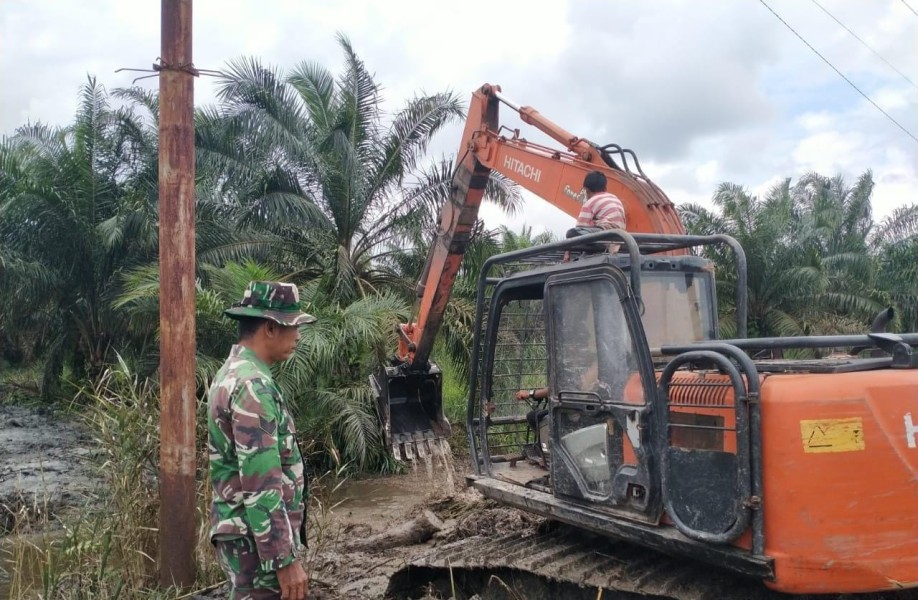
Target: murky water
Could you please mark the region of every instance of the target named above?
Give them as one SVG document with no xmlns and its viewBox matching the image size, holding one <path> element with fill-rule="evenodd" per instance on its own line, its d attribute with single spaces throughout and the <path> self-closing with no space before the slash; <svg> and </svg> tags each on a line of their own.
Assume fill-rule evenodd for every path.
<svg viewBox="0 0 918 600">
<path fill-rule="evenodd" d="M 432 495 L 450 494 L 456 492 L 455 475 L 455 464 L 448 441 L 441 440 L 415 452 L 414 460 L 410 462 L 410 471 L 402 475 L 350 480 L 343 483 L 331 497 L 333 512 L 348 516 L 350 520 L 363 520 L 371 524 L 390 523 L 394 522 Z"/>
<path fill-rule="evenodd" d="M 418 497 L 421 490 L 417 484 L 417 478 L 407 475 L 403 476 L 352 480 L 344 482 L 336 491 L 332 497 L 332 501 L 337 510 L 358 511 L 376 511 L 386 514 L 399 511 L 407 504 L 412 503 Z"/>
<path fill-rule="evenodd" d="M 51 544 L 61 539 L 62 532 L 52 532 L 47 534 L 38 534 L 6 537 L 0 540 L 0 600 L 15 600 L 37 598 L 42 589 L 43 581 L 43 570 L 48 563 L 48 550 Z"/>
</svg>

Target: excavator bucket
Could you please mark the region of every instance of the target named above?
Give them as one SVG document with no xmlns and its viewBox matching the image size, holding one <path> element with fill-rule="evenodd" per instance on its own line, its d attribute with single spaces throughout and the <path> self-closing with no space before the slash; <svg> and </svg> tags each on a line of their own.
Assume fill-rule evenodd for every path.
<svg viewBox="0 0 918 600">
<path fill-rule="evenodd" d="M 375 391 L 378 410 L 382 421 L 386 445 L 390 448 L 395 458 L 405 461 L 410 461 L 433 454 L 442 441 L 450 437 L 451 427 L 443 414 L 442 395 L 442 375 L 438 367 L 432 364 L 429 370 L 422 372 L 410 372 L 399 366 L 386 368 L 369 378 Z"/>
</svg>

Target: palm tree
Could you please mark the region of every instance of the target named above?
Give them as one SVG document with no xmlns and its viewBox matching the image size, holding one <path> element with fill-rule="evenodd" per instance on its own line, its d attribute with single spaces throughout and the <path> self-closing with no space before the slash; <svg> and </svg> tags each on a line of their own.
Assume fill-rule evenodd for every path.
<svg viewBox="0 0 918 600">
<path fill-rule="evenodd" d="M 43 388 L 46 394 L 52 391 L 66 362 L 76 377 L 99 373 L 111 355 L 111 349 L 127 335 L 122 317 L 109 306 L 117 290 L 116 274 L 121 269 L 148 260 L 155 251 L 155 210 L 135 176 L 148 161 L 134 113 L 129 109 L 111 109 L 105 90 L 92 78 L 83 87 L 75 121 L 68 127 L 53 129 L 40 124 L 23 126 L 0 146 L 0 177 L 3 183 L 0 199 L 0 232 L 4 278 L 15 283 L 19 303 L 42 317 L 43 323 L 22 321 L 23 313 L 7 313 L 15 328 L 23 324 L 41 335 L 38 345 L 45 352 L 46 368 Z"/>
<path fill-rule="evenodd" d="M 245 224 L 257 223 L 284 239 L 284 253 L 276 258 L 281 270 L 299 281 L 314 280 L 344 304 L 384 289 L 395 282 L 392 273 L 381 267 L 380 256 L 389 242 L 397 239 L 429 196 L 430 188 L 444 185 L 448 174 L 436 169 L 425 171 L 417 169 L 431 139 L 447 124 L 462 117 L 463 110 L 455 94 L 443 93 L 414 97 L 389 118 L 384 112 L 381 90 L 345 36 L 337 36 L 345 57 L 345 70 L 338 78 L 316 63 L 302 62 L 285 75 L 250 57 L 232 62 L 219 90 L 220 107 L 209 110 L 206 124 L 199 136 L 199 159 L 225 175 L 226 200 L 235 210 L 235 219 Z"/>
<path fill-rule="evenodd" d="M 233 61 L 221 83 L 218 106 L 200 112 L 198 140 L 198 163 L 219 175 L 217 196 L 233 222 L 276 237 L 275 253 L 264 262 L 282 278 L 300 284 L 303 297 L 321 317 L 316 327 L 307 328 L 294 359 L 283 367 L 296 390 L 302 417 L 325 432 L 322 443 L 342 459 L 364 466 L 380 462 L 378 431 L 367 376 L 395 345 L 395 324 L 408 317 L 407 285 L 388 257 L 393 247 L 412 242 L 415 233 L 424 230 L 422 217 L 447 199 L 452 173 L 451 163 L 445 160 L 426 169 L 419 167 L 431 139 L 447 124 L 464 116 L 458 97 L 450 93 L 416 96 L 390 116 L 384 112 L 381 89 L 345 37 L 337 36 L 345 57 L 345 70 L 337 78 L 320 65 L 304 61 L 285 74 L 250 58 Z M 514 189 L 499 181 L 492 186 L 490 197 L 509 207 L 520 198 Z"/>
<path fill-rule="evenodd" d="M 711 211 L 699 205 L 685 204 L 680 206 L 681 217 L 689 233 L 704 235 L 725 234 L 736 238 L 743 247 L 747 257 L 749 325 L 750 334 L 759 336 L 790 335 L 800 332 L 801 327 L 786 299 L 788 291 L 785 270 L 794 253 L 788 246 L 791 242 L 791 229 L 794 218 L 791 200 L 785 191 L 789 182 L 785 181 L 772 189 L 765 200 L 753 197 L 741 186 L 730 183 L 721 183 L 713 197 L 713 202 L 718 211 Z M 717 293 L 720 306 L 721 336 L 728 337 L 735 335 L 735 283 L 736 265 L 732 255 L 717 247 L 705 249 L 705 254 L 714 260 L 717 267 Z"/>
<path fill-rule="evenodd" d="M 884 237 L 882 229 L 908 228 L 908 217 L 915 218 L 915 213 L 898 215 L 882 228 L 877 228 L 872 218 L 871 197 L 874 184 L 869 169 L 850 188 L 840 176 L 829 178 L 813 173 L 802 176 L 794 186 L 789 178 L 774 185 L 762 199 L 750 195 L 743 187 L 730 183 L 720 184 L 713 198 L 717 213 L 696 205 L 683 205 L 680 210 L 689 232 L 703 234 L 725 233 L 738 239 L 746 252 L 748 264 L 749 328 L 751 334 L 762 336 L 846 333 L 861 332 L 890 296 L 878 291 L 876 255 Z M 718 293 L 721 303 L 723 335 L 733 336 L 735 268 L 731 255 L 716 250 L 707 252 L 718 265 Z"/>
<path fill-rule="evenodd" d="M 868 243 L 877 265 L 877 282 L 878 294 L 883 301 L 897 309 L 897 322 L 901 331 L 918 332 L 918 203 L 898 208 L 871 231 L 868 239 Z"/>
</svg>

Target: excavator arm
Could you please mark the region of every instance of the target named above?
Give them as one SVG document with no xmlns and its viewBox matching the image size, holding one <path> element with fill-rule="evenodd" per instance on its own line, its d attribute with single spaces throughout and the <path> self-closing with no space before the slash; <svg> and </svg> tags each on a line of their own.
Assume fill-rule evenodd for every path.
<svg viewBox="0 0 918 600">
<path fill-rule="evenodd" d="M 582 183 L 587 172 L 597 170 L 607 175 L 608 191 L 619 197 L 625 207 L 627 231 L 646 233 L 683 234 L 684 229 L 673 204 L 666 196 L 643 172 L 635 154 L 614 144 L 601 147 L 586 139 L 576 136 L 545 118 L 535 108 L 518 106 L 501 95 L 499 87 L 486 85 L 474 94 L 473 101 L 481 102 L 485 98 L 494 98 L 517 112 L 524 123 L 531 125 L 565 147 L 564 151 L 529 142 L 519 136 L 519 130 L 513 130 L 510 137 L 500 135 L 503 129 L 483 126 L 463 140 L 465 146 L 484 166 L 501 173 L 544 200 L 576 218 L 585 199 Z"/>
<path fill-rule="evenodd" d="M 582 183 L 585 175 L 596 169 L 607 176 L 608 191 L 619 197 L 625 209 L 627 231 L 644 233 L 684 234 L 685 230 L 673 203 L 643 172 L 634 153 L 615 145 L 600 147 L 585 139 L 576 136 L 550 121 L 533 108 L 518 106 L 501 95 L 499 86 L 485 85 L 473 93 L 452 185 L 451 195 L 440 214 L 438 231 L 418 287 L 419 297 L 416 322 L 403 326 L 399 356 L 410 363 L 411 369 L 422 369 L 428 360 L 485 191 L 485 186 L 491 171 L 496 171 L 576 219 L 586 198 Z M 519 136 L 519 130 L 513 130 L 511 137 L 502 136 L 498 116 L 501 102 L 516 111 L 524 121 L 565 146 L 563 151 L 526 141 Z"/>
<path fill-rule="evenodd" d="M 587 172 L 598 170 L 606 175 L 608 190 L 622 201 L 626 216 L 626 229 L 635 232 L 681 234 L 685 231 L 672 202 L 643 172 L 634 153 L 615 144 L 600 147 L 587 139 L 576 136 L 544 117 L 535 108 L 518 106 L 502 95 L 499 86 L 486 84 L 473 93 L 455 168 L 449 199 L 441 210 L 436 237 L 427 258 L 417 289 L 418 298 L 411 322 L 399 326 L 399 346 L 395 364 L 373 378 L 387 440 L 396 454 L 411 459 L 415 452 L 423 454 L 431 441 L 449 435 L 449 426 L 443 415 L 440 395 L 439 370 L 429 360 L 459 269 L 473 230 L 489 176 L 496 171 L 571 216 L 573 224 L 585 199 L 582 183 Z M 499 107 L 502 103 L 517 112 L 523 122 L 546 134 L 563 147 L 555 149 L 528 141 L 519 135 L 519 130 L 509 130 L 499 124 Z"/>
</svg>

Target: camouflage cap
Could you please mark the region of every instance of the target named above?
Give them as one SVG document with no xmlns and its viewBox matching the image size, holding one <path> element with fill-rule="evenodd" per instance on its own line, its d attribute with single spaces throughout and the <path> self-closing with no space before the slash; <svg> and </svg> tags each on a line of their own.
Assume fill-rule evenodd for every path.
<svg viewBox="0 0 918 600">
<path fill-rule="evenodd" d="M 294 284 L 277 282 L 251 281 L 244 292 L 243 299 L 224 312 L 229 318 L 252 317 L 269 319 L 286 326 L 296 326 L 313 323 L 317 318 L 301 311 L 298 290 Z"/>
</svg>

